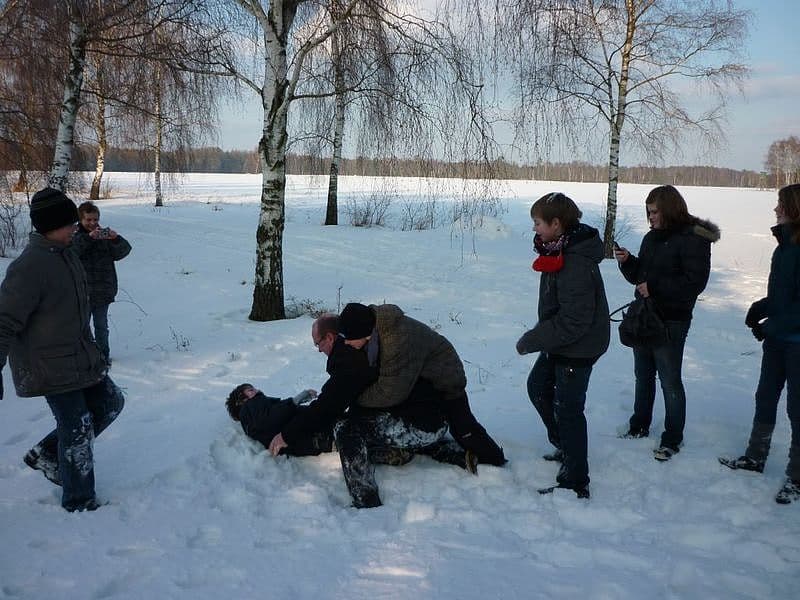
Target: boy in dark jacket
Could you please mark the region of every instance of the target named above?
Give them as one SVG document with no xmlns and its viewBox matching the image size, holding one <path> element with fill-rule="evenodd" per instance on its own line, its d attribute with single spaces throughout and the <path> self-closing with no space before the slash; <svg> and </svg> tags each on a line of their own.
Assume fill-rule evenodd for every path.
<svg viewBox="0 0 800 600">
<path fill-rule="evenodd" d="M 101 228 L 99 222 L 100 212 L 98 206 L 88 201 L 81 204 L 78 208 L 80 223 L 73 237 L 72 246 L 83 264 L 88 282 L 91 310 L 95 339 L 99 348 L 110 366 L 108 318 L 109 305 L 113 302 L 118 290 L 117 274 L 114 263 L 126 257 L 131 252 L 131 247 L 127 240 L 110 228 Z"/>
<path fill-rule="evenodd" d="M 33 195 L 29 213 L 35 232 L 31 233 L 29 243 L 18 258 L 9 265 L 0 289 L 0 369 L 9 357 L 17 395 L 21 397 L 45 396 L 56 420 L 57 428 L 30 450 L 24 458 L 26 464 L 63 488 L 62 505 L 68 511 L 95 510 L 98 506 L 95 495 L 93 460 L 93 441 L 118 415 L 125 403 L 122 393 L 107 375 L 107 366 L 91 335 L 88 322 L 90 313 L 85 273 L 78 258 L 68 250 L 78 213 L 74 203 L 58 189 L 46 188 Z M 2 398 L 2 378 L 0 378 L 0 398 Z"/>
<path fill-rule="evenodd" d="M 240 423 L 245 434 L 259 442 L 266 448 L 283 427 L 295 417 L 309 408 L 301 405 L 312 400 L 316 395 L 315 390 L 305 390 L 293 398 L 281 399 L 267 396 L 247 382 L 236 387 L 227 398 L 226 407 L 232 419 Z M 295 456 L 317 455 L 323 452 L 331 452 L 333 435 L 330 427 L 296 437 L 291 446 L 281 449 L 280 453 Z"/>
<path fill-rule="evenodd" d="M 540 352 L 527 381 L 528 395 L 546 427 L 549 441 L 555 446 L 556 452 L 544 458 L 562 462 L 555 487 L 572 489 L 579 498 L 589 498 L 587 428 L 584 410 L 587 389 L 593 365 L 607 349 L 610 337 L 609 312 L 599 265 L 603 258 L 603 244 L 596 229 L 580 223 L 581 212 L 572 200 L 561 193 L 550 193 L 537 200 L 530 209 L 534 224 L 534 248 L 541 255 L 533 262 L 533 269 L 541 273 L 538 308 L 538 323 L 520 338 L 516 346 L 519 354 Z M 552 492 L 554 487 L 541 489 L 540 493 Z"/>
</svg>

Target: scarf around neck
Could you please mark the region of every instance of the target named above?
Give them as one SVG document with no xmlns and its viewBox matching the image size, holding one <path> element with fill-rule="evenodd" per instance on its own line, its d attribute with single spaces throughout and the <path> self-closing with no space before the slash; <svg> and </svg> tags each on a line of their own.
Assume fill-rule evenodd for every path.
<svg viewBox="0 0 800 600">
<path fill-rule="evenodd" d="M 569 239 L 567 233 L 564 233 L 556 239 L 548 242 L 543 242 L 539 234 L 534 235 L 534 249 L 540 256 L 533 261 L 532 270 L 539 272 L 557 272 L 563 267 L 564 261 L 563 251 L 567 246 Z"/>
</svg>

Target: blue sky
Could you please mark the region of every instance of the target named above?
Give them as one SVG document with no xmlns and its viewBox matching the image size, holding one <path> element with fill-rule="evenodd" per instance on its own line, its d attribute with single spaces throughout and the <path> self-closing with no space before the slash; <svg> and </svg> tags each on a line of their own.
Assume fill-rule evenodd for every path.
<svg viewBox="0 0 800 600">
<path fill-rule="evenodd" d="M 762 169 L 768 147 L 773 141 L 800 134 L 800 39 L 797 34 L 798 12 L 800 4 L 797 0 L 737 0 L 736 6 L 753 12 L 747 53 L 752 73 L 745 85 L 745 97 L 731 97 L 729 124 L 727 128 L 728 144 L 719 154 L 714 164 L 736 168 Z"/>
<path fill-rule="evenodd" d="M 727 122 L 724 127 L 727 140 L 713 153 L 690 144 L 685 145 L 681 156 L 666 159 L 666 164 L 704 164 L 741 169 L 762 170 L 768 147 L 773 141 L 800 134 L 800 41 L 796 32 L 797 16 L 800 0 L 735 0 L 736 8 L 749 10 L 752 14 L 748 43 L 745 49 L 745 60 L 752 70 L 750 78 L 744 83 L 744 94 L 731 90 Z M 262 114 L 254 94 L 243 103 L 224 108 L 218 143 L 225 149 L 241 149 L 257 147 Z M 577 158 L 603 164 L 606 153 L 604 149 L 595 156 Z M 622 154 L 622 164 L 636 164 L 636 157 Z"/>
</svg>

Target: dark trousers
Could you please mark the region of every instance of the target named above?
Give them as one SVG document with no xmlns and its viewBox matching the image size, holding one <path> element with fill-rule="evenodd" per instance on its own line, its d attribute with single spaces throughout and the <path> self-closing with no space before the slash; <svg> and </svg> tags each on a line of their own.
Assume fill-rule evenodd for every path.
<svg viewBox="0 0 800 600">
<path fill-rule="evenodd" d="M 542 352 L 534 364 L 527 381 L 529 398 L 539 414 L 546 428 L 549 441 L 563 452 L 564 458 L 557 479 L 559 485 L 573 489 L 579 489 L 589 485 L 587 425 L 584 413 L 585 402 L 592 366 L 578 366 L 555 360 L 548 353 Z"/>
<path fill-rule="evenodd" d="M 450 400 L 440 400 L 440 408 L 449 426 L 450 432 L 455 440 L 463 449 L 471 451 L 478 459 L 479 463 L 501 466 L 506 462 L 502 448 L 495 442 L 476 418 L 472 412 L 466 394 Z"/>
<path fill-rule="evenodd" d="M 109 341 L 108 312 L 110 304 L 104 304 L 92 307 L 91 312 L 95 340 L 99 349 L 106 359 L 110 358 Z"/>
<path fill-rule="evenodd" d="M 68 510 L 80 509 L 95 499 L 93 460 L 93 440 L 114 421 L 124 406 L 124 395 L 107 375 L 102 381 L 90 387 L 79 390 L 45 396 L 56 420 L 56 428 L 38 443 L 39 453 L 44 459 L 58 463 L 62 489 L 62 506 Z"/>
<path fill-rule="evenodd" d="M 787 395 L 787 411 L 791 427 L 791 441 L 789 457 L 786 473 L 790 479 L 800 480 L 800 342 L 789 342 L 767 337 L 763 343 L 763 354 L 759 381 L 755 396 L 754 429 L 760 425 L 771 431 L 776 422 L 779 399 L 785 384 Z M 751 456 L 759 460 L 766 460 L 769 447 L 769 440 L 767 440 L 766 447 L 762 452 L 763 456 Z M 752 454 L 748 448 L 748 455 Z"/>
<path fill-rule="evenodd" d="M 338 422 L 334 428 L 334 435 L 342 466 L 344 478 L 353 501 L 353 505 L 358 508 L 376 506 L 381 504 L 374 472 L 376 462 L 394 464 L 384 458 L 388 448 L 410 451 L 418 453 L 434 446 L 443 439 L 447 432 L 447 426 L 442 420 L 438 429 L 430 430 L 421 428 L 410 418 L 400 417 L 384 412 L 378 413 L 356 414 Z"/>
<path fill-rule="evenodd" d="M 634 412 L 629 421 L 631 428 L 649 430 L 651 424 L 656 391 L 655 384 L 657 374 L 660 381 L 665 404 L 665 416 L 664 429 L 660 444 L 677 450 L 683 440 L 683 433 L 686 415 L 686 397 L 682 379 L 682 364 L 685 342 L 690 326 L 690 321 L 665 321 L 669 338 L 665 343 L 656 347 L 637 347 L 633 348 L 635 380 L 635 391 Z"/>
</svg>

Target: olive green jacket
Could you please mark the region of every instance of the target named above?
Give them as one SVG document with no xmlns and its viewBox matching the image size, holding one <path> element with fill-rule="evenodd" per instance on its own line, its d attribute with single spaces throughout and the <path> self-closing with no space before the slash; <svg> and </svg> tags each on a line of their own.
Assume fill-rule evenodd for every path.
<svg viewBox="0 0 800 600">
<path fill-rule="evenodd" d="M 405 401 L 419 378 L 427 379 L 447 399 L 453 399 L 465 394 L 466 377 L 463 365 L 452 344 L 445 338 L 423 323 L 405 315 L 399 307 L 389 304 L 371 306 L 376 314 L 376 325 L 379 341 L 379 371 L 378 380 L 364 391 L 358 398 L 358 405 L 373 408 L 386 408 L 398 405 Z"/>
</svg>

